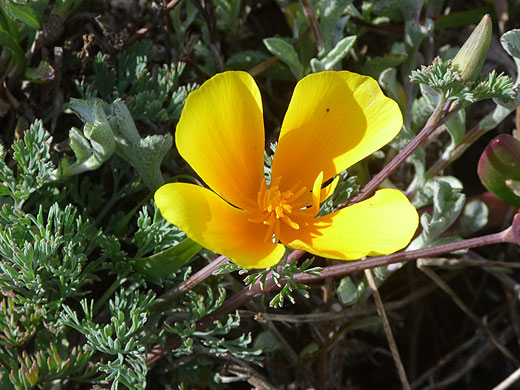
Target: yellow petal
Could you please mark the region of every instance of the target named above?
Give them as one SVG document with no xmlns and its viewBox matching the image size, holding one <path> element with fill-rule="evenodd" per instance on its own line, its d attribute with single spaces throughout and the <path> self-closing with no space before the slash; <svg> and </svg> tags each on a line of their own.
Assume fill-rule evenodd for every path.
<svg viewBox="0 0 520 390">
<path fill-rule="evenodd" d="M 243 208 L 255 206 L 258 192 L 263 179 L 264 143 L 263 113 L 260 92 L 252 77 L 247 72 L 226 72 L 218 74 L 207 81 L 197 90 L 189 94 L 176 131 L 176 144 L 180 154 L 206 183 L 212 189 L 233 205 Z"/>
<path fill-rule="evenodd" d="M 324 171 L 324 182 L 345 169 L 381 148 L 398 134 L 402 126 L 402 116 L 397 104 L 383 94 L 376 81 L 369 77 L 345 71 L 316 73 L 305 77 L 296 86 L 283 123 L 273 162 L 272 177 L 282 176 L 282 190 L 289 188 L 299 181 L 310 189 L 320 171 Z"/>
<path fill-rule="evenodd" d="M 353 260 L 368 256 L 392 253 L 405 247 L 414 235 L 419 221 L 417 212 L 405 196 L 400 191 L 389 189 L 384 189 L 376 192 L 372 198 L 319 218 L 295 219 L 295 223 L 299 223 L 300 229 L 296 230 L 284 226 L 280 234 L 281 241 L 286 245 L 294 249 L 300 249 L 324 257 L 346 260 Z"/>
<path fill-rule="evenodd" d="M 166 220 L 182 229 L 191 239 L 208 249 L 226 256 L 239 265 L 246 268 L 266 268 L 279 262 L 284 253 L 285 249 L 283 245 L 264 240 L 268 227 L 260 223 L 253 223 L 248 221 L 249 213 L 232 206 L 223 200 L 216 194 L 208 189 L 191 184 L 181 183 L 172 183 L 161 186 L 155 193 L 155 202 L 161 213 Z"/>
<path fill-rule="evenodd" d="M 337 186 L 340 177 L 336 176 L 330 184 L 321 189 L 319 197 L 319 203 L 322 203 L 330 197 L 334 192 Z M 312 205 L 314 200 L 314 194 L 313 192 L 307 193 L 300 197 L 293 205 L 294 209 L 302 208 L 306 206 Z M 316 180 L 313 187 L 316 186 Z M 314 216 L 318 213 L 314 213 L 313 216 Z M 321 176 L 323 174 L 320 172 Z"/>
</svg>

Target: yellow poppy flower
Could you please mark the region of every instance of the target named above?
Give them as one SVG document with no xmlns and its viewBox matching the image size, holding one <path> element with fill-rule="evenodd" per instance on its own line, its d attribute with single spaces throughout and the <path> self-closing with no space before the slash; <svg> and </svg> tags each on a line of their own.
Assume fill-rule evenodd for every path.
<svg viewBox="0 0 520 390">
<path fill-rule="evenodd" d="M 284 245 L 294 249 L 301 249 L 319 256 L 347 260 L 359 259 L 365 256 L 392 253 L 407 246 L 418 225 L 418 216 L 415 209 L 400 191 L 389 189 L 378 190 L 372 198 L 322 217 L 316 217 L 320 205 L 334 190 L 338 177 L 323 189 L 321 185 L 345 169 L 376 151 L 396 136 L 402 125 L 402 116 L 396 103 L 385 96 L 372 78 L 345 71 L 310 74 L 302 79 L 296 86 L 283 123 L 272 165 L 270 185 L 266 184 L 264 176 L 264 142 L 263 110 L 259 89 L 251 76 L 244 72 L 226 72 L 214 76 L 189 95 L 176 130 L 176 144 L 180 154 L 211 189 L 184 183 L 172 183 L 161 186 L 155 193 L 155 202 L 165 219 L 179 227 L 193 240 L 212 251 L 225 255 L 241 266 L 248 268 L 264 268 L 275 265 L 285 253 Z"/>
</svg>

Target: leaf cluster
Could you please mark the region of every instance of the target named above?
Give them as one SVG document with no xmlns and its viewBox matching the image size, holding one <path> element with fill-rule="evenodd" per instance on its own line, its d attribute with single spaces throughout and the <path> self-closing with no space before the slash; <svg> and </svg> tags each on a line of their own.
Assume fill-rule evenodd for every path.
<svg viewBox="0 0 520 390">
<path fill-rule="evenodd" d="M 268 278 L 281 289 L 269 302 L 269 306 L 274 307 L 283 307 L 285 300 L 289 300 L 292 304 L 296 303 L 292 293 L 297 292 L 306 298 L 310 297 L 307 291 L 309 287 L 307 285 L 295 282 L 293 276 L 298 273 L 305 273 L 311 275 L 319 276 L 322 269 L 321 267 L 310 267 L 314 261 L 314 258 L 310 258 L 299 264 L 295 261 L 289 261 L 280 266 L 268 268 L 259 272 L 249 274 L 244 280 L 244 283 L 251 288 L 255 284 L 259 284 L 262 290 L 265 288 Z"/>
<path fill-rule="evenodd" d="M 197 324 L 198 320 L 217 310 L 222 304 L 226 297 L 226 290 L 220 286 L 215 289 L 209 287 L 202 289 L 188 291 L 182 301 L 181 305 L 174 309 L 172 317 L 178 319 L 171 324 L 167 323 L 166 328 L 169 333 L 176 335 L 181 339 L 181 345 L 173 352 L 177 356 L 188 355 L 192 357 L 201 352 L 218 357 L 229 356 L 254 362 L 259 362 L 261 351 L 250 346 L 252 339 L 251 334 L 243 334 L 236 338 L 225 338 L 232 330 L 239 328 L 241 322 L 238 314 L 229 315 L 224 323 L 216 319 L 207 330 L 197 330 Z"/>
<path fill-rule="evenodd" d="M 0 388 L 31 389 L 36 386 L 47 388 L 57 381 L 91 381 L 94 376 L 117 388 L 119 382 L 129 388 L 144 388 L 147 371 L 145 351 L 151 343 L 160 341 L 161 333 L 152 331 L 149 337 L 143 337 L 142 330 L 149 322 L 149 309 L 154 301 L 154 294 L 150 291 L 142 295 L 136 288 L 145 281 L 141 275 L 132 271 L 125 252 L 121 248 L 122 239 L 106 233 L 92 222 L 88 207 L 81 211 L 69 202 L 75 198 L 78 203 L 88 205 L 92 187 L 86 179 L 72 191 L 62 187 L 71 198 L 57 197 L 53 187 L 64 185 L 54 181 L 49 134 L 43 127 L 41 121 L 36 121 L 24 132 L 23 138 L 14 142 L 10 154 L 3 150 L 0 162 L 1 180 L 0 207 L 0 314 Z M 153 226 L 147 214 L 143 212 L 139 220 L 136 237 L 127 241 L 144 250 L 150 247 L 150 239 L 159 231 L 164 232 L 160 241 L 165 247 L 179 239 L 179 229 L 157 224 Z M 128 172 L 128 166 L 122 170 L 114 169 L 114 192 L 106 210 L 122 197 L 128 196 L 130 183 L 119 188 L 122 173 Z M 88 298 L 95 283 L 106 283 L 108 275 L 112 275 L 113 283 L 97 301 Z M 82 298 L 83 318 L 79 318 L 74 303 Z M 95 204 L 106 203 L 105 193 L 99 192 Z M 125 281 L 133 286 L 129 292 L 123 287 L 112 296 Z M 79 342 L 78 335 L 83 335 L 87 343 Z M 102 324 L 99 319 L 108 317 L 108 324 Z"/>
<path fill-rule="evenodd" d="M 94 320 L 94 301 L 81 300 L 84 317 L 81 321 L 78 317 L 77 312 L 64 305 L 60 318 L 60 323 L 75 329 L 87 339 L 86 349 L 90 351 L 98 351 L 113 358 L 109 362 L 101 361 L 96 364 L 99 370 L 107 374 L 105 380 L 112 382 L 112 388 L 116 388 L 120 383 L 129 388 L 145 389 L 147 369 L 146 362 L 146 346 L 152 341 L 159 342 L 160 334 L 152 330 L 143 338 L 141 333 L 148 321 L 149 311 L 154 302 L 154 294 L 150 291 L 143 295 L 138 290 L 130 291 L 121 288 L 109 302 L 110 323 L 99 323 Z"/>
<path fill-rule="evenodd" d="M 195 85 L 175 87 L 185 67 L 183 63 L 164 65 L 152 70 L 150 62 L 153 56 L 152 44 L 148 41 L 140 41 L 125 49 L 119 54 L 118 65 L 116 69 L 111 66 L 107 55 L 98 52 L 93 65 L 94 75 L 90 83 L 80 82 L 77 86 L 83 98 L 89 100 L 97 96 L 110 104 L 117 99 L 124 99 L 134 120 L 142 120 L 156 122 L 164 122 L 174 119 L 179 119 L 181 111 L 188 93 L 195 89 Z"/>
<path fill-rule="evenodd" d="M 36 121 L 24 134 L 23 139 L 17 140 L 12 144 L 12 155 L 17 167 L 16 172 L 12 170 L 6 162 L 6 151 L 0 144 L 0 197 L 10 196 L 12 202 L 8 202 L 18 207 L 22 205 L 29 197 L 33 193 L 42 187 L 46 181 L 50 179 L 54 166 L 50 157 L 50 150 L 52 138 L 50 134 L 44 129 L 41 121 Z"/>
<path fill-rule="evenodd" d="M 463 81 L 460 71 L 452 65 L 450 60 L 444 61 L 438 56 L 430 66 L 423 66 L 418 70 L 412 71 L 410 80 L 415 83 L 427 85 L 450 100 L 457 101 L 465 105 L 486 99 L 501 99 L 507 101 L 513 101 L 516 94 L 516 89 L 511 79 L 507 76 L 503 74 L 498 74 L 494 71 L 481 76 L 477 81 Z"/>
</svg>

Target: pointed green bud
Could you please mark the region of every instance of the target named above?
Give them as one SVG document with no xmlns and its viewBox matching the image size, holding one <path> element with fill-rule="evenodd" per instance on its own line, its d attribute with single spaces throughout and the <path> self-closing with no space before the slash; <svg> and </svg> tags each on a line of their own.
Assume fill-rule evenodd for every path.
<svg viewBox="0 0 520 390">
<path fill-rule="evenodd" d="M 520 175 L 520 141 L 508 134 L 501 134 L 493 139 L 486 148 L 480 158 L 478 165 L 478 174 L 482 183 L 486 188 L 500 199 L 516 207 L 520 207 L 519 185 Z"/>
<path fill-rule="evenodd" d="M 461 72 L 463 81 L 474 81 L 480 74 L 490 44 L 492 32 L 492 26 L 490 14 L 486 14 L 466 41 L 453 60 L 453 65 Z"/>
</svg>

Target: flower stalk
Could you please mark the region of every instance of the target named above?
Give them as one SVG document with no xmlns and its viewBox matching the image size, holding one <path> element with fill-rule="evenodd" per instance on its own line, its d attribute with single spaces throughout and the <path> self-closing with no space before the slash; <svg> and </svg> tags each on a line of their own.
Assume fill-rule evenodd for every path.
<svg viewBox="0 0 520 390">
<path fill-rule="evenodd" d="M 153 310 L 156 311 L 162 310 L 161 309 L 175 298 L 190 290 L 202 282 L 210 276 L 216 271 L 218 267 L 229 262 L 228 258 L 224 256 L 220 256 L 212 261 L 207 265 L 184 281 L 158 298 Z"/>
<path fill-rule="evenodd" d="M 321 271 L 319 276 L 303 273 L 293 275 L 294 282 L 303 284 L 310 283 L 325 279 L 341 277 L 357 272 L 397 263 L 432 257 L 447 253 L 501 243 L 515 243 L 520 246 L 520 213 L 514 216 L 512 225 L 501 232 L 430 247 L 417 250 L 367 258 L 363 260 L 353 261 L 326 267 Z M 279 279 L 276 284 L 273 278 L 267 278 L 263 288 L 259 280 L 253 286 L 247 287 L 230 298 L 217 310 L 204 318 L 199 322 L 198 327 L 202 329 L 210 325 L 215 321 L 224 317 L 255 297 L 269 292 L 278 290 L 284 287 L 288 280 Z M 177 336 L 167 340 L 164 346 L 157 345 L 149 352 L 147 360 L 149 366 L 164 356 L 181 341 Z"/>
<path fill-rule="evenodd" d="M 391 162 L 387 165 L 375 176 L 367 183 L 357 196 L 350 200 L 349 204 L 353 204 L 365 200 L 376 190 L 378 186 L 394 172 L 417 148 L 421 146 L 436 129 L 448 121 L 451 117 L 461 106 L 449 101 L 443 96 L 441 96 L 438 105 L 423 128 L 415 138 L 393 158 Z"/>
<path fill-rule="evenodd" d="M 441 171 L 443 170 L 456 160 L 472 145 L 483 135 L 492 129 L 479 127 L 481 125 L 476 125 L 467 133 L 456 148 L 452 150 L 448 156 L 442 156 L 426 171 L 425 176 L 426 179 L 430 179 L 437 175 Z M 410 198 L 414 194 L 417 189 L 413 182 L 406 191 L 405 194 Z"/>
<path fill-rule="evenodd" d="M 403 262 L 413 261 L 419 258 L 431 257 L 451 252 L 500 243 L 516 243 L 520 246 L 520 214 L 516 214 L 514 224 L 503 231 L 496 233 L 449 243 L 406 252 L 400 252 L 389 255 L 377 256 L 326 267 L 321 271 L 319 276 L 302 273 L 293 275 L 293 280 L 297 283 L 309 283 L 324 279 L 342 277 L 352 273 Z M 287 280 L 278 280 L 279 284 L 275 284 L 272 279 L 267 279 L 263 290 L 259 282 L 250 288 L 248 287 L 226 301 L 218 311 L 214 313 L 211 317 L 219 317 L 227 314 L 234 310 L 248 300 L 256 296 L 283 288 Z"/>
</svg>

